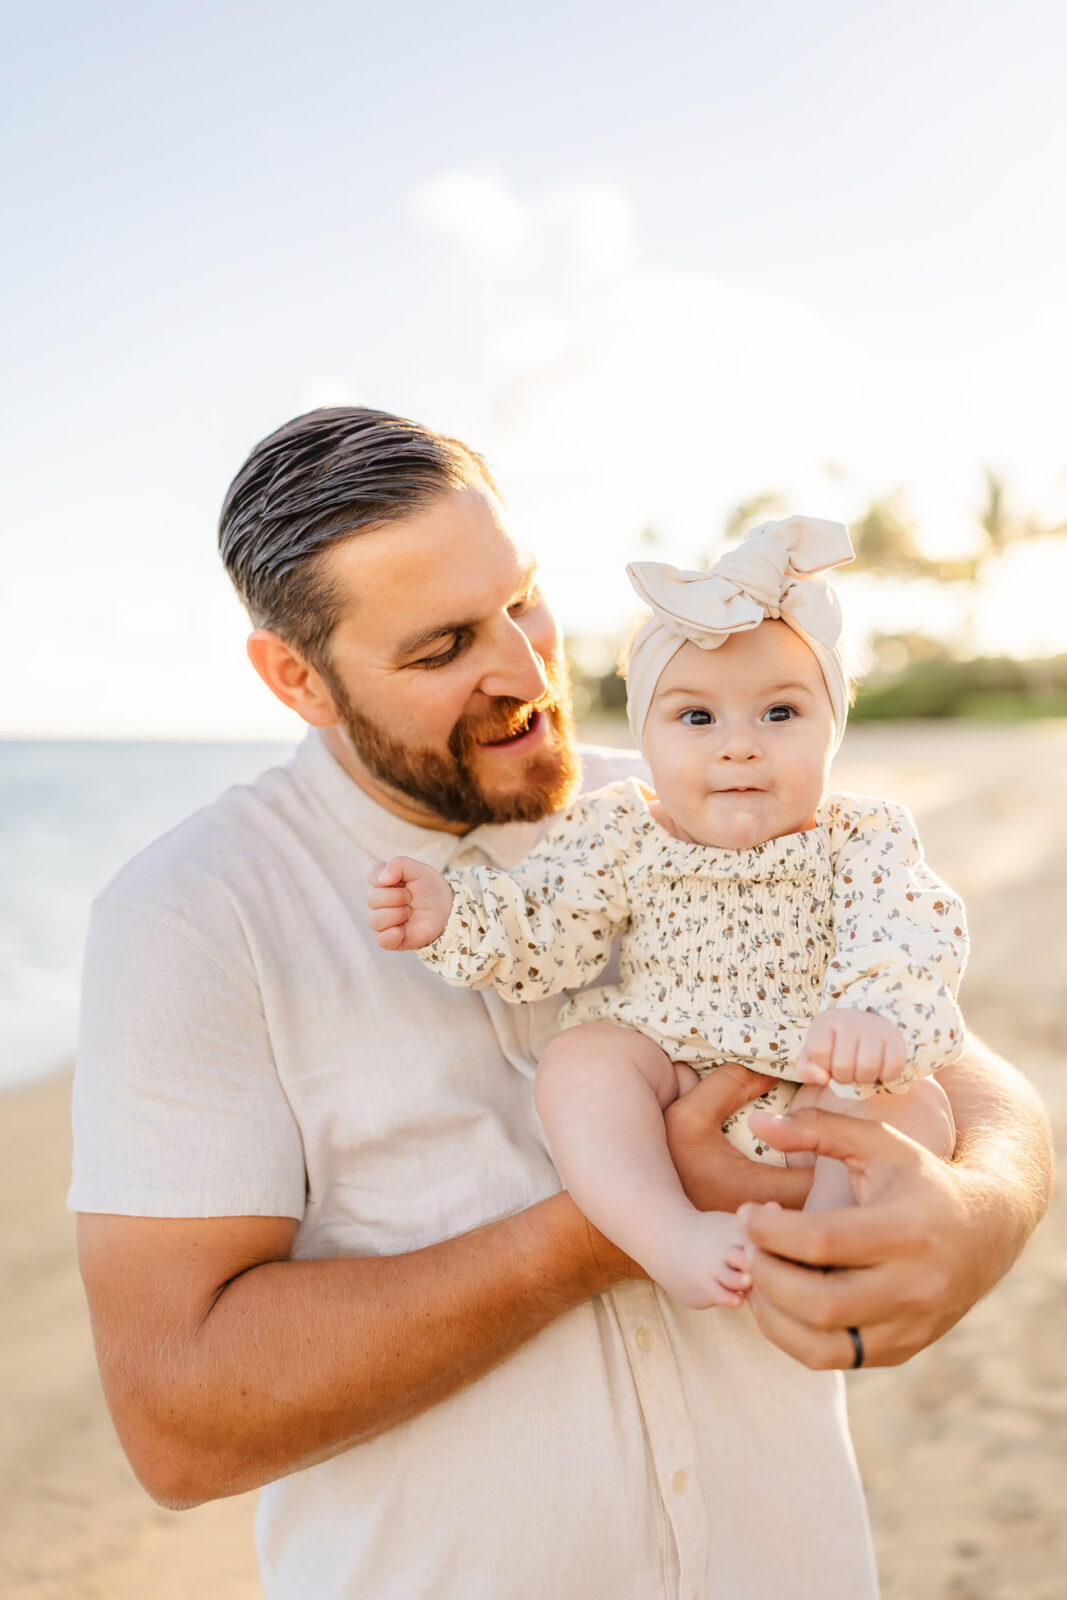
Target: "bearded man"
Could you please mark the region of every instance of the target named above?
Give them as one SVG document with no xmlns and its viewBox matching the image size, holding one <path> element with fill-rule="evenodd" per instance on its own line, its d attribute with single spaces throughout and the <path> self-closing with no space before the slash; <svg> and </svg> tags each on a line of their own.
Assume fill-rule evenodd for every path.
<svg viewBox="0 0 1067 1600">
<path fill-rule="evenodd" d="M 1048 1199 L 1047 1129 L 1036 1098 L 1015 1072 L 977 1047 L 941 1075 L 953 1101 L 961 1147 L 948 1165 L 880 1126 L 814 1112 L 792 1120 L 774 1141 L 846 1158 L 866 1203 L 844 1214 L 800 1213 L 808 1173 L 747 1162 L 721 1138 L 721 1122 L 767 1082 L 724 1067 L 667 1113 L 672 1153 L 694 1202 L 723 1210 L 752 1205 L 752 1311 L 691 1312 L 673 1303 L 586 1223 L 559 1185 L 539 1132 L 529 1079 L 556 1010 L 448 988 L 420 966 L 380 952 L 366 922 L 365 877 L 372 862 L 403 852 L 443 867 L 516 861 L 579 788 L 626 774 L 633 760 L 576 749 L 559 631 L 483 461 L 464 446 L 396 416 L 339 407 L 296 418 L 256 447 L 233 483 L 221 516 L 221 553 L 254 622 L 248 653 L 265 684 L 310 726 L 293 762 L 227 794 L 128 864 L 93 907 L 77 1080 L 74 1206 L 104 1388 L 137 1475 L 160 1503 L 180 1508 L 266 1484 L 257 1527 L 264 1590 L 275 1600 L 571 1600 L 789 1596 L 857 1600 L 877 1592 L 862 1498 L 844 1424 L 839 1369 L 853 1364 L 856 1326 L 870 1364 L 899 1362 L 951 1326 L 1008 1267 Z"/>
</svg>

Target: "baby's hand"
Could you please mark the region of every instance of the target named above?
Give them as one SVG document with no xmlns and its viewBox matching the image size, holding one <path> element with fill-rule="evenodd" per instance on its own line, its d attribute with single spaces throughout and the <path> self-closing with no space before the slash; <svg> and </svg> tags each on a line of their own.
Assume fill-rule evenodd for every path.
<svg viewBox="0 0 1067 1600">
<path fill-rule="evenodd" d="M 399 856 L 386 862 L 375 864 L 367 878 L 373 887 L 367 897 L 370 927 L 377 932 L 379 945 L 384 949 L 397 951 L 419 949 L 431 943 L 440 936 L 448 919 L 453 899 L 453 891 L 443 877 L 431 866 L 411 858 Z"/>
<path fill-rule="evenodd" d="M 812 1021 L 796 1063 L 796 1076 L 802 1082 L 824 1085 L 832 1079 L 840 1083 L 893 1083 L 907 1067 L 908 1055 L 904 1037 L 896 1025 L 877 1013 L 842 1007 L 822 1011 Z"/>
</svg>

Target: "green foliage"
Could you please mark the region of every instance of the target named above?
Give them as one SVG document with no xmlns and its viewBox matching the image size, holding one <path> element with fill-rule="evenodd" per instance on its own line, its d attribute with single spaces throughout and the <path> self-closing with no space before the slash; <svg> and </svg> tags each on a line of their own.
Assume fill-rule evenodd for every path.
<svg viewBox="0 0 1067 1600">
<path fill-rule="evenodd" d="M 783 503 L 780 496 L 773 492 L 764 492 L 752 496 L 738 503 L 728 517 L 724 529 L 725 541 L 729 544 L 741 539 L 750 527 L 757 525 L 766 520 L 771 513 L 783 510 Z"/>
<path fill-rule="evenodd" d="M 570 665 L 576 715 L 579 719 L 592 716 L 626 717 L 626 685 L 616 666 L 623 646 L 622 640 L 615 641 L 591 640 L 580 637 L 568 637 L 565 641 L 565 652 Z"/>
<path fill-rule="evenodd" d="M 1067 717 L 1067 655 L 1044 661 L 1020 661 L 1007 657 L 985 658 L 963 661 L 952 658 L 937 641 L 910 635 L 904 643 L 909 657 L 908 666 L 891 677 L 882 676 L 859 686 L 850 716 L 853 722 L 926 718 L 958 718 L 987 721 L 1014 721 L 1048 717 Z M 574 655 L 583 653 L 579 642 L 577 651 L 570 650 L 577 716 L 625 718 L 626 683 L 613 667 L 598 672 L 575 662 Z"/>
<path fill-rule="evenodd" d="M 859 686 L 851 715 L 854 722 L 911 718 L 966 718 L 974 720 L 1010 721 L 1049 716 L 1067 716 L 1067 655 L 1040 662 L 1026 662 L 1004 657 L 958 661 L 946 656 L 914 662 L 891 680 Z"/>
<path fill-rule="evenodd" d="M 852 716 L 856 721 L 924 717 L 958 717 L 1004 720 L 1067 715 L 1067 655 L 1050 661 L 1020 661 L 1007 658 L 957 659 L 943 642 L 915 633 L 875 635 L 870 640 L 875 662 L 868 681 L 859 686 Z M 872 502 L 863 517 L 850 526 L 858 559 L 847 569 L 899 580 L 927 580 L 974 592 L 1010 548 L 1026 540 L 1063 538 L 1067 533 L 1067 523 L 1052 526 L 1012 509 L 1001 475 L 987 467 L 984 504 L 974 510 L 976 541 L 973 550 L 953 557 L 931 558 L 920 549 L 915 522 L 900 493 Z M 614 666 L 624 642 L 579 637 L 566 641 L 572 668 L 578 716 L 625 716 L 626 684 Z M 766 517 L 786 510 L 778 494 L 760 492 L 739 503 L 727 517 L 724 533 L 730 543 Z M 639 544 L 654 551 L 661 539 L 658 530 L 649 526 L 639 534 Z"/>
<path fill-rule="evenodd" d="M 857 559 L 851 570 L 904 578 L 928 577 L 934 574 L 934 564 L 925 557 L 918 547 L 914 522 L 895 497 L 871 503 L 864 517 L 850 526 Z"/>
</svg>

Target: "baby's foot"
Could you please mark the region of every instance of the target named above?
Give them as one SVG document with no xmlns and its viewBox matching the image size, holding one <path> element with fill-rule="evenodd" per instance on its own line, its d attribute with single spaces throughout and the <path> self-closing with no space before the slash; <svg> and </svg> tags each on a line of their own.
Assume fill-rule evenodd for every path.
<svg viewBox="0 0 1067 1600">
<path fill-rule="evenodd" d="M 751 1282 L 744 1252 L 741 1230 L 733 1213 L 699 1211 L 689 1205 L 667 1213 L 633 1256 L 655 1281 L 680 1303 L 699 1310 L 714 1306 L 740 1307 Z"/>
</svg>

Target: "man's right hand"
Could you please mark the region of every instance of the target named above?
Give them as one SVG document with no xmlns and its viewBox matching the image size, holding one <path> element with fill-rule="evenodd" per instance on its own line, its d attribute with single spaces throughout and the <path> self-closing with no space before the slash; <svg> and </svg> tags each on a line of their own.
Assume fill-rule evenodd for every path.
<svg viewBox="0 0 1067 1600">
<path fill-rule="evenodd" d="M 402 855 L 374 865 L 367 877 L 372 887 L 366 899 L 370 910 L 369 923 L 383 949 L 397 951 L 420 949 L 436 940 L 445 928 L 453 901 L 453 891 L 440 873 L 426 863 Z"/>
<path fill-rule="evenodd" d="M 811 1169 L 794 1169 L 752 1160 L 728 1141 L 721 1128 L 728 1117 L 752 1103 L 779 1080 L 753 1072 L 737 1062 L 722 1065 L 668 1107 L 664 1115 L 669 1149 L 687 1195 L 697 1209 L 732 1211 L 747 1201 L 776 1201 L 785 1208 L 802 1208 L 811 1185 Z"/>
</svg>

